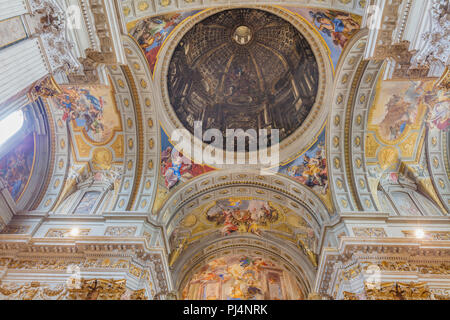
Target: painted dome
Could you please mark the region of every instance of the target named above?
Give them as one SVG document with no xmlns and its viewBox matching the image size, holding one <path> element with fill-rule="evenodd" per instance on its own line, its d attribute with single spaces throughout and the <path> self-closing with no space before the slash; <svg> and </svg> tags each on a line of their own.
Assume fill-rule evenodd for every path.
<svg viewBox="0 0 450 320">
<path fill-rule="evenodd" d="M 309 44 L 300 32 L 288 22 L 272 13 L 255 9 L 230 9 L 210 16 L 197 24 L 187 32 L 178 44 L 172 56 L 167 77 L 169 95 L 171 104 L 179 119 L 190 132 L 194 132 L 194 121 L 201 121 L 203 130 L 214 128 L 221 130 L 224 136 L 227 129 L 279 129 L 279 137 L 281 141 L 295 131 L 305 120 L 314 105 L 318 89 L 319 73 L 316 60 Z"/>
</svg>

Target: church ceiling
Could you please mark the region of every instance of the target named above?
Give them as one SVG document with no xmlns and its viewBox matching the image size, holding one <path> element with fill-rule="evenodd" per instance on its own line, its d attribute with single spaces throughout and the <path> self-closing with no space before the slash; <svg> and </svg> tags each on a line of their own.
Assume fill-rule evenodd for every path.
<svg viewBox="0 0 450 320">
<path fill-rule="evenodd" d="M 239 108 L 254 101 L 260 103 L 268 88 L 276 89 L 283 71 L 297 84 L 303 82 L 295 73 L 283 68 L 283 63 L 292 66 L 300 56 L 315 56 L 299 29 L 283 19 L 265 10 L 238 8 L 201 16 L 198 22 L 189 24 L 172 45 L 170 52 L 172 62 L 167 69 L 169 98 L 174 106 L 179 100 L 188 99 L 190 108 L 200 98 L 200 91 L 208 96 L 208 87 L 213 94 L 208 97 L 215 101 L 219 97 L 231 115 L 231 123 L 235 126 L 245 123 L 251 128 L 258 128 L 258 124 L 250 123 L 255 116 L 243 117 L 242 110 L 233 115 L 235 106 Z M 117 201 L 127 208 L 128 197 L 137 198 L 140 191 L 155 188 L 155 193 L 143 202 L 131 201 L 135 207 L 140 204 L 141 209 L 151 206 L 153 213 L 157 213 L 172 195 L 190 180 L 217 168 L 191 163 L 175 155 L 176 151 L 163 128 L 160 129 L 160 140 L 152 139 L 147 142 L 140 141 L 136 119 L 121 113 L 117 104 L 126 107 L 130 100 L 115 101 L 121 88 L 131 91 L 133 86 L 128 88 L 125 78 L 119 79 L 110 79 L 113 85 L 81 85 L 61 86 L 58 94 L 53 97 L 62 116 L 55 119 L 57 126 L 63 128 L 61 122 L 66 121 L 70 128 L 70 142 L 61 138 L 56 144 L 62 149 L 70 146 L 79 171 L 87 161 L 91 171 L 110 169 L 112 164 L 123 166 L 126 172 L 141 167 L 139 157 L 145 157 L 142 145 L 154 148 L 157 143 L 162 143 L 154 152 L 159 154 L 158 179 L 154 184 L 138 170 L 135 175 L 121 181 L 121 191 L 124 197 Z M 410 108 L 396 118 L 383 108 L 391 101 L 376 102 L 388 98 L 386 91 L 389 86 L 401 86 L 408 100 L 411 89 L 406 82 L 381 82 L 377 88 L 374 105 L 368 112 L 367 134 L 352 141 L 361 146 L 364 139 L 364 162 L 368 166 L 379 165 L 380 170 L 405 171 L 401 164 L 410 161 L 417 163 L 425 137 L 425 132 L 420 126 L 424 119 L 429 119 L 427 127 L 445 131 L 449 125 L 446 104 L 448 100 L 443 91 L 435 90 L 430 82 L 416 82 L 426 96 L 416 97 L 417 111 Z M 331 160 L 335 167 L 343 164 L 335 157 L 328 157 L 325 151 L 328 138 L 333 145 L 339 146 L 343 142 L 334 136 L 327 137 L 325 125 L 303 150 L 281 160 L 281 165 L 276 171 L 309 188 L 325 203 L 329 211 L 333 211 L 327 160 Z M 344 49 L 349 44 L 361 26 L 361 16 L 342 11 L 291 6 L 282 8 L 310 26 L 313 32 L 328 49 L 331 62 L 335 68 Z M 164 43 L 179 24 L 204 11 L 192 10 L 179 13 L 171 13 L 130 22 L 129 31 L 143 52 L 152 73 Z M 259 59 L 267 48 L 276 53 L 274 59 L 280 63 L 279 67 L 264 71 L 265 65 L 275 65 Z M 136 84 L 138 94 L 153 87 L 145 81 L 150 79 L 139 75 Z M 354 188 L 360 186 L 373 194 L 373 182 L 356 178 Z M 193 118 L 175 106 L 175 111 L 186 128 Z M 350 75 L 343 72 L 337 80 L 344 87 L 348 87 Z M 192 92 L 187 95 L 177 96 L 174 92 L 187 84 Z M 147 68 L 142 67 L 135 62 L 130 69 L 136 72 L 147 72 Z M 260 22 L 262 15 L 267 20 L 266 27 L 261 27 L 251 19 Z M 143 107 L 154 103 L 149 97 L 141 102 Z M 157 122 L 155 114 L 148 121 L 150 128 Z M 306 99 L 300 99 L 300 114 L 304 109 Z M 316 79 L 304 80 L 308 85 L 320 82 Z M 132 152 L 136 158 L 127 160 L 127 150 Z M 143 166 L 151 171 L 154 165 L 149 161 Z M 125 131 L 133 131 L 135 136 L 127 138 Z M 227 30 L 219 34 L 212 32 L 215 28 Z M 189 72 L 176 70 L 186 64 Z M 286 30 L 286 37 L 279 37 L 280 30 Z M 282 87 L 274 96 L 284 96 Z M 276 37 L 265 29 L 276 29 Z M 349 58 L 350 65 L 355 66 L 354 56 Z M 342 97 L 337 95 L 336 104 L 342 103 Z M 349 208 L 347 199 L 342 199 L 341 203 Z M 337 187 L 344 181 L 339 178 L 335 181 Z M 245 55 L 252 57 L 257 62 L 244 59 Z M 199 83 L 194 71 L 190 68 L 197 70 L 200 78 Z M 187 74 L 193 78 L 188 81 L 182 77 Z M 287 85 L 288 91 L 292 93 L 296 89 Z M 310 92 L 312 96 L 317 94 L 317 87 Z M 363 121 L 362 117 L 356 120 L 357 125 Z M 62 184 L 59 180 L 54 182 L 54 186 Z M 385 115 L 383 123 L 379 115 Z M 368 99 L 366 94 L 359 99 Z M 310 74 L 318 73 L 316 68 Z M 386 121 L 393 121 L 392 127 Z M 414 145 L 414 151 L 407 148 Z M 433 164 L 441 160 L 435 158 Z M 133 181 L 142 178 L 146 181 Z M 396 164 L 395 170 L 391 162 Z"/>
<path fill-rule="evenodd" d="M 216 169 L 212 167 L 204 164 L 198 164 L 187 157 L 175 147 L 164 130 L 162 126 L 160 128 L 160 137 L 161 149 L 157 192 L 152 212 L 156 214 L 173 192 L 188 181 L 198 176 L 214 170 Z"/>
<path fill-rule="evenodd" d="M 0 104 L 0 120 L 23 109 L 33 125 L 0 144 L 0 208 L 0 245 L 7 256 L 3 261 L 7 282 L 27 281 L 39 269 L 39 281 L 62 282 L 65 269 L 80 268 L 83 275 L 93 269 L 100 276 L 127 277 L 127 288 L 145 286 L 148 298 L 231 299 L 291 299 L 352 297 L 351 288 L 363 289 L 370 263 L 403 282 L 415 271 L 403 263 L 409 254 L 421 266 L 416 273 L 437 288 L 442 272 L 450 202 L 449 166 L 450 107 L 448 58 L 444 57 L 447 26 L 441 26 L 449 6 L 417 0 L 406 1 L 324 0 L 271 1 L 270 5 L 254 1 L 204 0 L 121 0 L 112 4 L 105 0 L 39 0 L 39 13 L 31 2 L 21 15 L 0 22 L 0 50 L 16 61 L 22 44 L 30 44 L 25 64 L 5 65 L 4 71 L 21 71 L 5 83 L 5 103 Z M 252 152 L 223 151 L 222 139 L 227 143 L 228 129 L 279 129 L 281 141 Z M 75 3 L 80 5 L 79 20 L 63 16 Z M 429 14 L 420 16 L 425 6 L 430 7 Z M 195 128 L 201 122 L 201 138 Z"/>
</svg>

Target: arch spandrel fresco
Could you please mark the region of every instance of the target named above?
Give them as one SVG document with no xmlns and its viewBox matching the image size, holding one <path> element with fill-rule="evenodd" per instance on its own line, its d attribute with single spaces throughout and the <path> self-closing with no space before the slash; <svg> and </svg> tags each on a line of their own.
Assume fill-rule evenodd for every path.
<svg viewBox="0 0 450 320">
<path fill-rule="evenodd" d="M 161 148 L 159 169 L 157 185 L 157 191 L 155 201 L 152 210 L 153 215 L 158 213 L 158 212 L 170 196 L 184 184 L 188 181 L 194 178 L 216 170 L 214 167 L 203 164 L 199 164 L 189 158 L 178 150 L 162 126 L 160 128 L 160 138 Z"/>
<path fill-rule="evenodd" d="M 80 85 L 76 86 L 70 85 L 64 85 L 59 87 L 59 92 L 53 94 L 51 99 L 52 103 L 60 112 L 61 116 L 54 119 L 59 127 L 61 122 L 65 122 L 71 128 L 70 132 L 73 140 L 73 149 L 75 152 L 75 161 L 86 161 L 95 155 L 96 157 L 94 162 L 112 162 L 112 159 L 107 159 L 98 154 L 102 149 L 95 150 L 97 147 L 108 146 L 110 151 L 116 159 L 123 159 L 124 148 L 122 120 L 122 116 L 117 108 L 114 88 L 110 85 Z"/>
<path fill-rule="evenodd" d="M 100 145 L 105 144 L 114 137 L 115 131 L 122 131 L 121 118 L 116 106 L 114 88 L 104 85 L 98 85 L 96 86 L 61 86 L 62 93 L 55 97 L 55 102 L 59 108 L 62 108 L 64 113 L 61 121 L 70 121 L 74 132 L 82 132 L 84 137 L 89 142 Z"/>
<path fill-rule="evenodd" d="M 293 159 L 281 163 L 280 166 L 271 170 L 283 175 L 287 176 L 296 182 L 301 184 L 311 189 L 325 204 L 330 212 L 333 212 L 333 206 L 330 191 L 329 184 L 328 161 L 326 143 L 326 125 L 324 125 L 322 130 L 316 139 L 314 139 L 306 151 L 302 152 Z"/>
<path fill-rule="evenodd" d="M 128 34 L 137 42 L 146 58 L 152 75 L 158 58 L 158 54 L 166 39 L 177 25 L 184 20 L 198 13 L 200 11 L 186 11 L 184 12 L 167 14 L 144 19 L 127 24 Z"/>
<path fill-rule="evenodd" d="M 358 15 L 353 14 L 342 11 L 307 8 L 295 7 L 283 7 L 286 9 L 298 15 L 309 22 L 314 27 L 325 42 L 329 50 L 329 56 L 335 69 L 338 65 L 339 59 L 344 49 L 351 38 L 360 30 L 362 22 L 362 17 Z"/>
</svg>

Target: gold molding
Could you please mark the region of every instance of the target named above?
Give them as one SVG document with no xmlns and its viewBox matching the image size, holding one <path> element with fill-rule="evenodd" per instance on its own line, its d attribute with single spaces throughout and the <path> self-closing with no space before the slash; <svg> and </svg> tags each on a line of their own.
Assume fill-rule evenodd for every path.
<svg viewBox="0 0 450 320">
<path fill-rule="evenodd" d="M 136 200 L 138 191 L 141 181 L 143 169 L 143 161 L 144 145 L 142 112 L 138 93 L 136 84 L 132 73 L 128 65 L 121 66 L 121 67 L 125 75 L 125 77 L 131 89 L 132 99 L 134 103 L 137 121 L 136 122 L 137 146 L 137 157 L 136 170 L 132 190 L 130 199 L 126 208 L 127 211 L 130 211 L 134 205 Z"/>
</svg>

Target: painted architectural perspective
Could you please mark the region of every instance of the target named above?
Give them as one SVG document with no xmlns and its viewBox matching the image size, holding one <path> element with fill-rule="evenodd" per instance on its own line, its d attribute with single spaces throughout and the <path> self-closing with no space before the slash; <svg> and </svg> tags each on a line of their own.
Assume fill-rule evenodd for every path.
<svg viewBox="0 0 450 320">
<path fill-rule="evenodd" d="M 303 294 L 296 284 L 294 278 L 286 271 L 281 269 L 272 262 L 266 261 L 263 257 L 243 256 L 233 256 L 221 258 L 211 261 L 199 270 L 191 279 L 183 291 L 182 296 L 184 299 L 195 300 L 283 300 L 302 300 Z"/>
<path fill-rule="evenodd" d="M 0 255 L 0 300 L 450 300 L 450 47 L 449 0 L 335 0 L 243 1 L 202 0 L 0 0 Z"/>
</svg>

